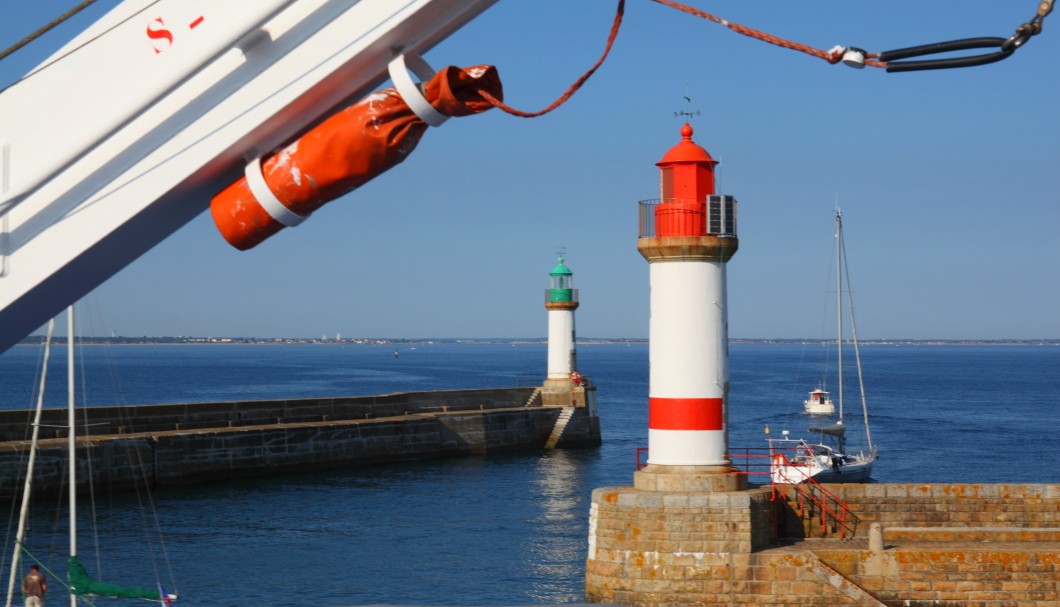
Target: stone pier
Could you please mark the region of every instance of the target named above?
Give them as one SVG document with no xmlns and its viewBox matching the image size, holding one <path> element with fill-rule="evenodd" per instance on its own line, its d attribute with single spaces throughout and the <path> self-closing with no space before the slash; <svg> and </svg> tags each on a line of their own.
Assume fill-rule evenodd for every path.
<svg viewBox="0 0 1060 607">
<path fill-rule="evenodd" d="M 600 488 L 592 493 L 586 585 L 586 601 L 636 606 L 764 605 L 818 607 L 841 605 L 923 607 L 1055 607 L 1060 604 L 1060 485 L 878 484 L 825 485 L 845 506 L 845 524 L 839 525 L 811 502 L 800 501 L 793 486 L 761 487 L 735 491 L 649 491 L 631 487 Z"/>
<path fill-rule="evenodd" d="M 156 487 L 288 472 L 354 467 L 393 462 L 546 449 L 599 446 L 601 438 L 593 391 L 587 399 L 583 389 L 577 402 L 558 400 L 550 406 L 543 403 L 541 387 L 399 393 L 376 396 L 86 408 L 88 435 L 78 432 L 79 488 L 85 488 L 90 478 L 98 490 L 123 490 L 145 481 Z M 44 418 L 34 478 L 34 495 L 56 494 L 65 484 L 67 457 L 65 409 L 48 409 Z M 30 411 L 0 411 L 0 499 L 9 499 L 22 487 L 26 454 L 29 448 L 27 425 Z"/>
</svg>

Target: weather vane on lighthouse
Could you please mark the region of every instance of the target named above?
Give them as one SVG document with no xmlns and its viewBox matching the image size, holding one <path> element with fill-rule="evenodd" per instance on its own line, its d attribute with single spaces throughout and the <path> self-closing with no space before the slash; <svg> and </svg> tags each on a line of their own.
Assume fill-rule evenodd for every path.
<svg viewBox="0 0 1060 607">
<path fill-rule="evenodd" d="M 674 112 L 674 116 L 679 118 L 683 116 L 687 117 L 685 121 L 690 121 L 692 117 L 702 115 L 700 110 L 691 111 L 690 109 L 686 111 L 684 110 Z M 687 107 L 690 107 L 692 100 L 687 94 L 683 96 L 687 104 Z"/>
</svg>

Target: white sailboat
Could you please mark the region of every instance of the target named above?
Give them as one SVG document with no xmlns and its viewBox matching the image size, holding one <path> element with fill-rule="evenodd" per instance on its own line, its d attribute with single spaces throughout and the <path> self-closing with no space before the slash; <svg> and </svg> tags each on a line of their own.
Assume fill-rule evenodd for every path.
<svg viewBox="0 0 1060 607">
<path fill-rule="evenodd" d="M 847 427 L 844 422 L 844 388 L 843 365 L 844 327 L 844 278 L 847 268 L 841 211 L 835 211 L 835 228 L 837 283 L 837 381 L 838 415 L 835 424 L 812 427 L 808 431 L 818 434 L 815 441 L 791 438 L 789 431 L 783 429 L 781 438 L 768 438 L 771 457 L 771 476 L 774 483 L 800 483 L 811 479 L 817 482 L 863 482 L 870 478 L 873 464 L 878 457 L 876 447 L 872 444 L 854 313 L 853 299 L 848 290 L 845 300 L 849 304 L 851 336 L 856 365 L 866 442 L 866 448 L 855 452 L 848 448 L 846 437 Z M 832 402 L 829 393 L 820 388 L 810 393 L 810 399 L 803 404 L 808 412 L 817 413 L 808 409 L 816 394 L 822 410 Z"/>
<path fill-rule="evenodd" d="M 74 316 L 73 305 L 67 309 L 68 416 L 67 441 L 68 446 L 69 554 L 67 586 L 70 592 L 70 607 L 76 607 L 80 597 L 84 595 L 118 598 L 137 598 L 168 605 L 177 599 L 177 595 L 165 592 L 160 583 L 154 588 L 128 587 L 100 582 L 89 575 L 77 558 L 77 484 L 76 437 L 74 357 Z M 26 474 L 9 580 L 6 607 L 12 606 L 18 575 L 20 558 L 25 550 L 25 531 L 27 524 L 35 458 L 38 448 L 38 442 L 47 366 L 54 325 L 53 319 L 48 326 L 40 388 L 35 412 Z"/>
</svg>

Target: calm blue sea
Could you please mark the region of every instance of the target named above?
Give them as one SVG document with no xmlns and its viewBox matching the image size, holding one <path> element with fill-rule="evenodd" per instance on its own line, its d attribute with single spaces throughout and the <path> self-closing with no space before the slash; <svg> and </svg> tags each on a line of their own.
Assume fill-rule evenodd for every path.
<svg viewBox="0 0 1060 607">
<path fill-rule="evenodd" d="M 168 589 L 178 588 L 184 605 L 362 605 L 366 604 L 503 605 L 579 602 L 582 598 L 589 498 L 595 487 L 631 484 L 637 446 L 646 446 L 647 345 L 581 345 L 578 351 L 580 369 L 598 384 L 603 444 L 601 448 L 416 463 L 212 484 L 137 495 L 96 495 L 94 532 L 89 504 L 82 508 L 80 552 L 92 572 L 112 582 L 153 585 L 157 575 Z M 1060 416 L 1060 346 L 896 346 L 870 345 L 862 348 L 873 438 L 882 455 L 873 472 L 877 482 L 1060 483 L 1060 450 L 1055 437 Z M 415 390 L 509 386 L 544 376 L 545 345 L 417 344 L 394 347 L 362 345 L 94 346 L 82 348 L 84 391 L 91 404 L 134 404 L 371 394 Z M 731 347 L 730 447 L 763 447 L 763 427 L 801 434 L 811 422 L 799 413 L 803 397 L 819 380 L 831 351 L 821 346 L 736 344 Z M 0 409 L 28 408 L 33 404 L 38 347 L 19 346 L 0 356 Z M 63 504 L 35 503 L 29 545 L 42 562 L 63 571 L 67 546 Z M 65 405 L 65 371 L 54 365 L 46 402 Z M 860 411 L 849 411 L 856 398 L 847 398 L 850 432 L 861 432 Z M 65 594 L 55 581 L 48 602 L 65 601 Z M 2 562 L 6 580 L 11 539 L 6 537 Z M 150 529 L 156 520 L 164 535 L 164 547 Z"/>
</svg>

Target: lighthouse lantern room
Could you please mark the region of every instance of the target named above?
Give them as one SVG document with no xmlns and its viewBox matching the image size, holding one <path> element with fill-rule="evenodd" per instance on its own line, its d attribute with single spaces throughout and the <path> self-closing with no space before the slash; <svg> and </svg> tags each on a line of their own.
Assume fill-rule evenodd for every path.
<svg viewBox="0 0 1060 607">
<path fill-rule="evenodd" d="M 550 273 L 550 288 L 548 294 L 548 302 L 575 302 L 573 292 L 573 272 L 564 264 L 564 257 L 560 256 L 557 264 Z"/>
</svg>

